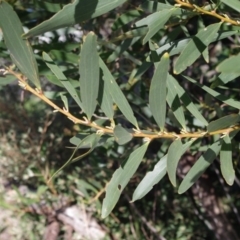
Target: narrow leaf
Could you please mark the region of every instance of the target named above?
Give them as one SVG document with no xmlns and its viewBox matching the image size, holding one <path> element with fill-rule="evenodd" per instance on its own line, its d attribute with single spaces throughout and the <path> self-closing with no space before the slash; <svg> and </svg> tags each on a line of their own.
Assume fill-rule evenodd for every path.
<svg viewBox="0 0 240 240">
<path fill-rule="evenodd" d="M 106 13 L 119 6 L 123 4 L 127 0 L 100 0 L 102 1 L 94 0 L 76 0 L 72 3 L 65 5 L 62 10 L 57 13 L 51 18 L 45 21 L 37 26 L 33 28 L 27 33 L 23 36 L 28 38 L 39 35 L 46 32 L 69 26 L 80 23 L 87 20 L 91 19 Z"/>
<path fill-rule="evenodd" d="M 181 53 L 187 45 L 190 42 L 191 38 L 184 38 L 186 39 L 176 40 L 169 43 L 165 44 L 158 49 L 156 51 L 158 55 L 162 55 L 163 53 L 168 52 L 170 56 L 172 56 Z M 219 31 L 212 40 L 212 42 L 218 41 L 228 37 L 236 34 L 238 32 L 236 31 Z"/>
<path fill-rule="evenodd" d="M 78 144 L 78 145 L 73 152 L 70 158 L 53 174 L 49 180 L 50 181 L 63 169 L 68 165 L 71 163 L 79 160 L 86 156 L 93 151 L 93 150 L 97 145 L 98 141 L 99 141 L 101 136 L 95 133 L 92 134 L 87 136 Z M 90 149 L 85 153 L 75 158 L 73 158 L 76 152 L 79 148 L 81 148 L 86 145 L 90 145 L 89 146 Z"/>
<path fill-rule="evenodd" d="M 181 104 L 177 91 L 173 81 L 167 81 L 167 89 L 168 87 L 167 96 L 167 101 L 169 106 L 173 112 L 173 113 L 177 120 L 179 122 L 183 129 L 186 129 L 186 123 L 184 114 L 183 109 L 181 105 Z M 169 77 L 168 78 L 169 80 Z"/>
<path fill-rule="evenodd" d="M 148 26 L 149 30 L 143 40 L 143 44 L 146 44 L 150 38 L 154 36 L 160 29 L 164 27 L 165 23 L 168 21 L 171 16 L 172 12 L 172 11 L 167 9 L 162 11 L 156 12 L 154 13 L 145 18 L 141 19 L 140 21 L 136 22 L 136 27 L 140 27 L 146 25 Z"/>
<path fill-rule="evenodd" d="M 99 88 L 99 59 L 97 51 L 97 39 L 96 35 L 92 32 L 90 32 L 87 36 L 85 40 L 81 49 L 80 58 L 79 70 L 80 78 L 80 89 L 82 104 L 83 109 L 86 114 L 88 119 L 90 120 L 96 108 Z"/>
<path fill-rule="evenodd" d="M 107 75 L 112 74 L 108 71 L 107 67 L 104 72 L 101 68 L 100 70 L 100 74 L 99 89 L 98 98 L 97 100 L 102 110 L 109 119 L 113 119 L 114 113 L 113 100 L 110 92 L 107 85 L 104 80 L 105 78 L 110 77 Z"/>
<path fill-rule="evenodd" d="M 177 139 L 171 144 L 168 151 L 167 164 L 167 170 L 169 178 L 172 184 L 172 185 L 176 187 L 177 183 L 176 180 L 176 176 L 177 166 L 179 161 L 181 157 L 191 145 L 193 142 L 193 140 L 192 140 L 188 142 L 183 145 L 181 141 L 181 139 Z"/>
<path fill-rule="evenodd" d="M 221 0 L 221 2 L 225 4 L 238 12 L 240 12 L 240 2 L 235 0 Z"/>
<path fill-rule="evenodd" d="M 121 194 L 121 193 L 126 186 L 130 179 L 133 175 L 137 169 L 141 162 L 147 149 L 149 143 L 145 143 L 145 144 L 133 151 L 130 155 L 126 163 L 123 168 L 121 167 L 116 170 L 113 175 L 112 178 L 109 183 L 106 190 L 106 195 L 103 201 L 102 212 L 101 216 L 104 218 L 108 216 L 111 212 L 115 206 Z"/>
<path fill-rule="evenodd" d="M 68 104 L 68 100 L 66 96 L 64 94 L 60 93 L 61 100 L 63 101 L 64 106 L 67 111 L 69 110 Z"/>
<path fill-rule="evenodd" d="M 109 92 L 110 92 L 111 95 L 113 100 L 119 108 L 128 121 L 138 128 L 138 126 L 137 121 L 129 104 L 123 93 L 117 84 L 114 78 L 101 58 L 99 58 L 99 61 L 100 67 L 102 70 L 104 74 L 104 80 Z"/>
<path fill-rule="evenodd" d="M 222 85 L 226 84 L 231 81 L 235 80 L 236 78 L 240 76 L 240 70 L 239 73 L 221 73 L 217 78 L 215 81 L 213 81 L 210 87 L 213 88 L 215 88 L 219 86 L 219 85 L 223 86 Z"/>
<path fill-rule="evenodd" d="M 214 121 L 210 122 L 208 126 L 207 125 L 207 130 L 208 132 L 212 132 L 229 127 L 233 125 L 234 125 L 240 121 L 240 115 L 238 114 L 230 114 Z"/>
<path fill-rule="evenodd" d="M 115 126 L 114 131 L 114 137 L 116 141 L 119 145 L 123 145 L 130 141 L 131 141 L 132 137 L 133 137 L 131 133 L 126 129 L 122 127 L 119 125 L 117 126 Z"/>
<path fill-rule="evenodd" d="M 232 73 L 239 74 L 240 72 L 239 68 L 238 67 L 237 69 L 235 64 L 240 61 L 240 54 L 233 56 L 231 56 L 222 62 L 217 66 L 216 70 L 220 72 L 232 74 Z"/>
<path fill-rule="evenodd" d="M 180 194 L 181 194 L 188 190 L 198 179 L 212 163 L 219 153 L 221 148 L 221 141 L 216 141 L 218 142 L 213 143 L 204 154 L 200 157 L 187 174 L 184 178 L 179 187 L 178 192 Z"/>
<path fill-rule="evenodd" d="M 139 184 L 135 190 L 133 194 L 132 201 L 133 202 L 144 197 L 153 187 L 156 184 L 166 175 L 167 161 L 167 155 L 166 155 L 162 157 L 154 167 L 153 171 L 148 172 L 146 175 Z"/>
<path fill-rule="evenodd" d="M 216 36 L 221 24 L 221 21 L 220 23 L 216 23 L 209 26 L 199 31 L 197 35 L 193 37 L 184 49 L 177 60 L 174 67 L 174 74 L 178 74 L 185 70 L 188 66 L 192 65 L 195 61 L 204 51 L 213 40 Z"/>
<path fill-rule="evenodd" d="M 11 58 L 13 62 L 26 77 L 39 89 L 41 89 L 41 85 L 40 85 L 38 69 L 36 60 L 34 56 L 33 51 L 28 41 L 21 38 L 21 35 L 24 33 L 22 25 L 16 13 L 13 9 L 8 3 L 4 1 L 0 1 L 0 27 L 2 30 L 5 42 L 6 45 L 10 53 Z"/>
<path fill-rule="evenodd" d="M 230 98 L 226 98 L 226 96 L 222 95 L 218 92 L 206 86 L 199 83 L 195 80 L 189 77 L 185 76 L 182 77 L 186 78 L 189 81 L 195 84 L 214 97 L 223 102 L 235 108 L 240 109 L 240 102 L 233 99 L 229 97 Z"/>
<path fill-rule="evenodd" d="M 168 77 L 168 81 L 171 82 L 172 82 L 172 86 L 174 86 L 180 98 L 184 105 L 192 115 L 206 126 L 208 125 L 208 122 L 206 120 L 199 111 L 192 101 L 188 94 L 179 84 L 176 79 L 172 77 L 173 76 L 169 74 Z"/>
<path fill-rule="evenodd" d="M 108 57 L 107 62 L 109 63 L 115 61 L 116 59 L 117 58 L 133 45 L 140 39 L 140 35 L 139 37 L 136 37 L 131 39 L 127 39 L 123 41 L 120 45 L 116 46 L 112 54 Z M 129 56 L 129 53 L 128 54 Z"/>
<path fill-rule="evenodd" d="M 233 167 L 232 156 L 232 151 L 231 140 L 228 134 L 223 138 L 223 142 L 222 147 L 220 153 L 220 164 L 221 172 L 225 180 L 229 185 L 233 185 L 235 177 L 235 172 Z"/>
<path fill-rule="evenodd" d="M 51 70 L 57 78 L 59 81 L 66 89 L 71 96 L 76 102 L 80 108 L 82 108 L 82 104 L 77 93 L 75 88 L 72 84 L 66 77 L 61 70 L 53 61 L 49 55 L 47 53 L 43 52 L 43 58 L 46 64 Z"/>
<path fill-rule="evenodd" d="M 165 123 L 166 115 L 166 85 L 168 73 L 169 65 L 169 56 L 166 52 L 161 59 L 161 60 L 157 66 L 157 67 L 153 76 L 150 88 L 149 99 L 149 103 L 151 111 L 155 120 L 160 128 L 161 132 L 162 130 L 163 132 Z"/>
</svg>

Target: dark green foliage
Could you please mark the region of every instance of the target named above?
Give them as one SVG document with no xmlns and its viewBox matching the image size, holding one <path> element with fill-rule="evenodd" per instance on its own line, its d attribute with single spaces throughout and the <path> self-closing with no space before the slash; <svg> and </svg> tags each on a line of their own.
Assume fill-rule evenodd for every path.
<svg viewBox="0 0 240 240">
<path fill-rule="evenodd" d="M 138 1 L 112 0 L 86 1 L 77 0 L 71 3 L 63 1 L 17 1 L 13 9 L 5 0 L 0 0 L 0 25 L 2 33 L 0 44 L 0 62 L 3 73 L 0 77 L 0 86 L 4 88 L 13 81 L 13 76 L 17 78 L 20 86 L 50 106 L 54 112 L 50 114 L 56 117 L 60 113 L 68 119 L 74 127 L 69 133 L 72 138 L 67 146 L 69 157 L 59 163 L 50 153 L 50 147 L 43 137 L 37 154 L 47 155 L 45 163 L 39 163 L 37 159 L 25 169 L 34 169 L 40 194 L 50 192 L 57 195 L 61 192 L 70 194 L 69 186 L 73 180 L 77 190 L 83 194 L 83 201 L 96 202 L 96 207 L 107 224 L 113 229 L 117 226 L 108 217 L 113 215 L 121 224 L 128 226 L 126 232 L 121 232 L 120 239 L 128 239 L 132 232 L 135 239 L 147 239 L 148 233 L 153 239 L 160 235 L 169 239 L 206 239 L 213 236 L 209 229 L 216 231 L 216 239 L 227 239 L 223 233 L 217 233 L 218 226 L 208 226 L 202 214 L 209 211 L 209 217 L 214 215 L 198 197 L 195 183 L 199 185 L 202 192 L 218 196 L 225 201 L 219 191 L 224 191 L 229 201 L 228 190 L 217 177 L 219 170 L 228 185 L 233 185 L 239 174 L 237 159 L 240 103 L 239 98 L 239 53 L 233 48 L 239 43 L 238 34 L 240 23 L 234 16 L 240 13 L 240 7 L 238 1 L 207 1 L 203 4 L 192 1 L 177 0 L 168 4 L 163 1 Z M 66 42 L 60 43 L 57 38 L 59 28 L 71 29 L 72 24 L 80 33 L 79 44 L 65 32 Z M 213 194 L 204 183 L 202 176 L 214 183 L 221 182 L 220 190 L 215 189 Z M 42 43 L 36 36 L 45 34 L 50 31 L 53 37 L 48 44 Z M 150 209 L 155 216 L 159 210 L 159 216 L 152 226 L 147 220 Z M 238 230 L 234 230 L 235 219 L 232 224 L 229 236 L 237 235 Z M 194 211 L 200 216 L 196 224 L 191 217 Z M 141 200 L 136 203 L 126 203 L 121 196 L 130 201 Z M 58 120 L 58 132 L 65 130 Z M 147 228 L 147 233 L 141 234 L 142 224 Z M 226 222 L 215 215 L 216 219 L 224 226 Z M 23 199 L 23 206 L 33 204 Z M 210 179 L 210 172 L 214 172 L 215 180 Z M 176 196 L 176 192 L 182 194 L 188 190 L 187 195 Z M 24 35 L 23 26 L 29 29 Z M 129 224 L 133 215 L 135 220 Z M 62 145 L 58 151 L 64 151 Z M 207 235 L 201 238 L 201 232 Z M 36 109 L 37 115 L 42 110 Z M 166 223 L 160 218 L 167 218 Z M 165 175 L 169 177 L 172 187 Z M 188 224 L 189 228 L 181 229 Z M 31 106 L 27 111 L 33 111 Z M 105 198 L 100 196 L 105 192 Z M 172 228 L 176 234 L 171 234 Z M 181 179 L 180 186 L 177 179 Z M 202 205 L 203 212 L 198 205 Z"/>
</svg>

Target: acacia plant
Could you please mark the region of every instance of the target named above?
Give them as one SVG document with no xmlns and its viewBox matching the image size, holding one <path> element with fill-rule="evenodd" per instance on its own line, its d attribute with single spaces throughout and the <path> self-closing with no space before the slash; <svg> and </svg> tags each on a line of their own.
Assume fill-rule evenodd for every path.
<svg viewBox="0 0 240 240">
<path fill-rule="evenodd" d="M 9 53 L 13 64 L 3 67 L 1 81 L 7 84 L 17 79 L 21 88 L 33 94 L 52 107 L 55 114 L 62 114 L 75 124 L 81 126 L 81 132 L 71 139 L 75 149 L 72 156 L 63 167 L 84 157 L 95 149 L 107 143 L 116 147 L 120 145 L 127 154 L 126 159 L 114 173 L 106 186 L 106 193 L 102 207 L 102 218 L 107 217 L 112 211 L 124 189 L 140 165 L 151 143 L 155 141 L 168 142 L 168 148 L 160 148 L 158 161 L 139 183 L 132 196 L 132 202 L 142 198 L 166 175 L 174 187 L 178 188 L 178 193 L 182 194 L 189 189 L 216 159 L 220 159 L 220 167 L 223 178 L 230 185 L 234 183 L 235 174 L 232 156 L 237 147 L 235 139 L 240 128 L 238 109 L 240 109 L 240 101 L 234 98 L 237 91 L 228 84 L 240 76 L 239 62 L 240 56 L 234 48 L 221 53 L 222 45 L 228 45 L 231 41 L 238 45 L 238 34 L 240 22 L 235 15 L 240 13 L 240 3 L 236 0 L 201 1 L 187 0 L 163 1 L 147 1 L 135 3 L 124 0 L 79 0 L 66 4 L 34 1 L 33 7 L 44 8 L 53 13 L 51 18 L 42 21 L 25 33 L 20 19 L 8 1 L 0 0 L 0 24 L 4 41 L 1 46 L 7 50 L 6 59 Z M 36 37 L 47 32 L 74 25 L 83 29 L 82 44 L 74 43 L 64 50 L 56 57 L 54 48 L 43 51 Z M 196 148 L 203 153 L 179 183 L 177 177 L 178 163 L 187 150 L 196 152 Z M 58 104 L 53 100 L 47 97 L 41 83 L 40 77 L 60 87 L 66 94 L 61 94 L 62 104 Z M 94 26 L 94 22 L 100 24 L 105 14 L 119 15 L 109 28 L 111 33 L 103 35 Z M 88 148 L 82 156 L 74 156 L 78 148 Z M 80 109 L 77 113 L 70 111 L 73 103 Z M 92 23 L 90 30 L 87 26 L 88 22 Z"/>
</svg>

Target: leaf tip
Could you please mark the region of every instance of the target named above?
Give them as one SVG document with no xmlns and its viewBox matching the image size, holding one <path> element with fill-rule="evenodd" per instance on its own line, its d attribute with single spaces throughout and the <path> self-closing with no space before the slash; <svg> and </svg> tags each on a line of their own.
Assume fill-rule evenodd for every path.
<svg viewBox="0 0 240 240">
<path fill-rule="evenodd" d="M 168 52 L 166 52 L 165 54 L 164 52 L 163 58 L 169 58 L 170 56 Z"/>
</svg>

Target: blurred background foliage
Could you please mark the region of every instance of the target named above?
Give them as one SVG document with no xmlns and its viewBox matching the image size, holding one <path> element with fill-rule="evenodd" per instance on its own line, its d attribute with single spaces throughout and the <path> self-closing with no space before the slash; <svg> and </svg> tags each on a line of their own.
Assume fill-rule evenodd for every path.
<svg viewBox="0 0 240 240">
<path fill-rule="evenodd" d="M 236 178 L 233 187 L 227 186 L 219 172 L 219 161 L 215 162 L 189 191 L 179 196 L 166 177 L 144 198 L 134 203 L 130 202 L 132 194 L 137 184 L 165 153 L 170 143 L 169 140 L 156 140 L 151 143 L 143 162 L 137 172 L 124 191 L 116 207 L 109 217 L 103 220 L 99 217 L 104 189 L 112 174 L 136 144 L 137 139 L 127 145 L 119 146 L 110 142 L 99 147 L 83 159 L 64 168 L 52 182 L 48 182 L 49 177 L 65 163 L 72 153 L 70 139 L 85 128 L 74 124 L 60 114 L 54 114 L 51 108 L 30 94 L 19 88 L 14 78 L 9 76 L 5 83 L 1 77 L 0 114 L 0 173 L 0 204 L 1 208 L 0 219 L 0 239 L 149 239 L 183 240 L 188 239 L 240 239 L 240 218 L 238 210 L 240 204 L 239 143 L 239 135 L 235 139 L 233 155 Z M 78 79 L 78 55 L 82 35 L 93 30 L 99 37 L 99 52 L 106 61 L 132 106 L 140 127 L 157 129 L 145 106 L 150 84 L 154 69 L 146 60 L 149 55 L 149 45 L 142 45 L 142 35 L 136 34 L 135 38 L 124 35 L 137 20 L 151 13 L 141 5 L 144 1 L 132 0 L 112 11 L 99 17 L 74 26 L 50 32 L 30 39 L 40 68 L 42 87 L 46 95 L 62 106 L 60 94 L 65 94 L 61 87 L 54 85 L 54 77 L 40 58 L 42 51 L 46 51 L 62 69 L 69 79 Z M 219 62 L 231 55 L 239 52 L 239 37 L 237 34 L 209 46 L 209 64 L 202 57 L 186 70 L 185 74 L 200 80 L 202 84 L 218 84 L 219 80 L 215 76 L 214 69 Z M 20 0 L 11 1 L 26 31 L 51 17 L 70 1 L 58 0 L 53 1 Z M 210 121 L 236 111 L 222 104 L 199 88 L 179 78 L 179 81 L 192 97 L 205 117 Z M 190 21 L 160 31 L 152 38 L 155 43 L 168 42 L 196 34 L 201 27 L 216 22 L 214 18 L 202 16 L 193 16 Z M 196 142 L 192 149 L 193 155 L 188 152 L 184 154 L 178 168 L 178 176 L 183 177 L 209 142 L 209 138 Z M 239 96 L 239 77 L 219 88 L 217 90 L 227 97 Z M 0 43 L 0 65 L 9 65 L 11 62 L 3 40 Z M 178 131 L 173 123 L 173 115 L 168 114 L 168 131 Z M 199 127 L 192 117 L 186 115 L 190 127 L 195 130 Z M 78 220 L 69 221 L 70 209 L 74 207 Z M 79 109 L 73 101 L 70 105 L 71 112 L 80 115 Z M 118 122 L 129 127 L 119 112 Z M 233 30 L 237 27 L 224 25 L 224 30 Z M 209 1 L 196 1 L 200 7 Z M 136 77 L 137 71 L 145 73 Z M 96 116 L 101 120 L 101 111 Z M 51 231 L 57 231 L 56 237 Z M 154 50 L 151 55 L 154 59 Z M 84 228 L 80 228 L 81 223 Z"/>
</svg>

